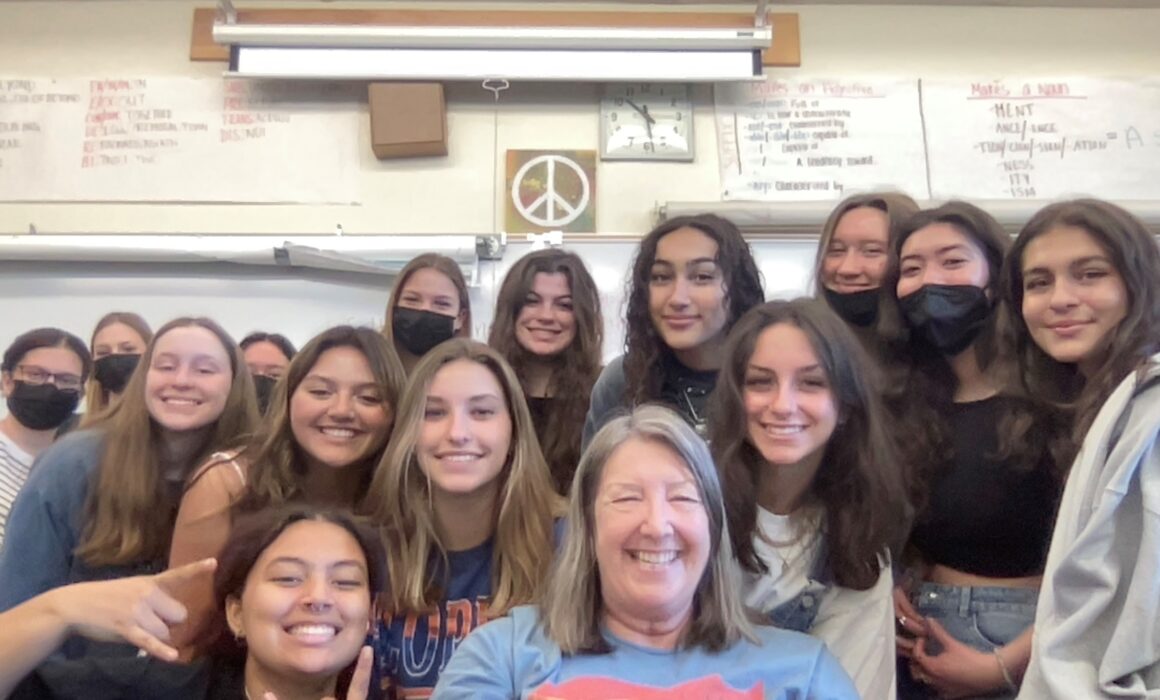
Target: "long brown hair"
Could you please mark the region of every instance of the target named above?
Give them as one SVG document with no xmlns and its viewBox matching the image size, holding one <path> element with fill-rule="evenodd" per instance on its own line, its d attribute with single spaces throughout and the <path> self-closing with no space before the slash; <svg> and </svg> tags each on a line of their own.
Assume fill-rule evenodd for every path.
<svg viewBox="0 0 1160 700">
<path fill-rule="evenodd" d="M 598 289 L 583 262 L 575 253 L 556 249 L 530 252 L 515 263 L 506 276 L 499 290 L 494 321 L 489 336 L 489 344 L 505 358 L 521 380 L 528 377 L 527 367 L 542 360 L 526 350 L 516 339 L 516 321 L 527 300 L 537 274 L 562 274 L 567 278 L 575 317 L 575 335 L 568 347 L 550 360 L 552 370 L 548 389 L 553 409 L 538 436 L 558 491 L 567 492 L 580 457 L 580 432 L 576 428 L 584 423 L 592 389 L 600 373 L 602 363 L 603 319 Z"/>
<path fill-rule="evenodd" d="M 868 355 L 845 322 L 819 300 L 772 301 L 750 310 L 736 325 L 726 345 L 724 364 L 709 402 L 709 441 L 723 482 L 733 548 L 742 567 L 755 574 L 768 570 L 752 546 L 757 526 L 757 493 L 761 470 L 771 468 L 750 440 L 744 400 L 745 375 L 761 332 L 775 324 L 788 323 L 805 333 L 829 382 L 838 411 L 838 424 L 825 447 L 820 466 L 809 489 L 811 498 L 825 507 L 824 521 L 826 568 L 839 586 L 866 591 L 878 581 L 882 558 L 906 536 L 911 511 L 903 473 L 880 396 L 880 377 Z"/>
<path fill-rule="evenodd" d="M 402 366 L 390 345 L 381 334 L 370 328 L 358 328 L 344 325 L 331 328 L 314 337 L 292 359 L 285 373 L 275 386 L 268 411 L 259 434 L 242 453 L 241 459 L 248 464 L 248 476 L 246 488 L 235 507 L 235 511 L 252 511 L 301 498 L 301 476 L 305 472 L 304 459 L 291 427 L 290 402 L 294 393 L 324 353 L 335 348 L 353 348 L 364 356 L 382 396 L 383 404 L 392 419 L 369 451 L 358 463 L 347 467 L 361 472 L 359 494 L 365 494 L 375 465 L 379 462 L 388 441 L 393 421 L 406 381 Z"/>
<path fill-rule="evenodd" d="M 517 377 L 500 355 L 490 347 L 467 339 L 453 339 L 434 348 L 415 366 L 400 406 L 393 436 L 375 471 L 364 507 L 373 521 L 380 526 L 387 554 L 389 588 L 383 595 L 384 608 L 394 614 L 406 611 L 426 612 L 436 605 L 447 582 L 438 579 L 437 571 L 447 572 L 447 554 L 438 534 L 429 484 L 419 464 L 415 449 L 422 429 L 429 387 L 440 369 L 453 361 L 468 360 L 488 368 L 502 388 L 512 423 L 510 456 L 500 473 L 496 512 L 490 610 L 498 617 L 511 607 L 535 601 L 542 591 L 553 554 L 553 518 L 564 508 L 552 485 Z"/>
<path fill-rule="evenodd" d="M 748 244 L 735 224 L 724 218 L 710 214 L 672 218 L 658 225 L 643 238 L 632 266 L 628 287 L 625 323 L 626 331 L 623 365 L 626 384 L 626 398 L 630 406 L 651 401 L 659 397 L 663 383 L 662 359 L 673 354 L 654 327 L 649 309 L 649 281 L 658 243 L 664 236 L 682 228 L 693 228 L 705 234 L 717 244 L 716 264 L 721 268 L 726 295 L 724 302 L 728 311 L 725 334 L 744 313 L 764 300 L 761 275 Z"/>
<path fill-rule="evenodd" d="M 446 276 L 456 288 L 460 309 L 458 317 L 462 318 L 462 323 L 455 337 L 471 337 L 472 327 L 472 320 L 469 295 L 467 284 L 459 265 L 449 257 L 435 253 L 424 253 L 410 260 L 397 276 L 388 300 L 382 333 L 394 348 L 397 354 L 401 357 L 404 351 L 393 336 L 393 317 L 403 290 L 411 275 L 422 269 L 432 268 Z"/>
<path fill-rule="evenodd" d="M 900 192 L 871 192 L 853 195 L 843 200 L 832 210 L 823 226 L 819 241 L 814 263 L 814 296 L 824 298 L 823 292 L 825 287 L 822 277 L 822 267 L 837 227 L 847 213 L 860 208 L 871 208 L 881 211 L 887 215 L 888 223 L 887 249 L 892 241 L 897 238 L 903 226 L 908 219 L 919 211 L 919 206 L 910 196 Z"/>
<path fill-rule="evenodd" d="M 110 312 L 102 317 L 95 326 L 91 337 L 89 347 L 91 351 L 95 352 L 95 340 L 100 331 L 107 327 L 116 323 L 122 324 L 130 328 L 139 335 L 143 343 L 147 345 L 153 338 L 153 332 L 147 322 L 138 314 L 131 312 Z M 95 422 L 99 413 L 108 406 L 110 399 L 110 394 L 94 377 L 90 377 L 86 386 L 85 409 L 81 427 L 87 427 Z"/>
<path fill-rule="evenodd" d="M 146 378 L 158 340 L 174 328 L 201 327 L 217 336 L 229 358 L 232 380 L 223 411 L 186 463 L 187 468 L 202 464 L 214 449 L 237 443 L 243 436 L 251 434 L 257 422 L 258 413 L 254 387 L 240 351 L 230 336 L 215 322 L 205 317 L 182 317 L 165 324 L 150 342 L 120 401 L 114 403 L 95 427 L 105 431 L 103 453 L 87 494 L 83 533 L 76 554 L 92 566 L 117 565 L 164 557 L 168 551 L 181 490 L 170 486 L 160 472 L 163 431 L 149 413 L 145 398 Z"/>
<path fill-rule="evenodd" d="M 1129 374 L 1145 365 L 1149 357 L 1160 350 L 1160 250 L 1145 225 L 1128 211 L 1112 203 L 1095 199 L 1078 199 L 1051 204 L 1037 212 L 1022 229 L 1011 250 L 1003 270 L 1001 288 L 1010 331 L 1008 345 L 1017 362 L 1019 387 L 1028 395 L 1042 398 L 1065 411 L 1070 417 L 1071 457 L 1087 432 L 1100 408 L 1118 384 Z M 1046 354 L 1032 339 L 1022 315 L 1023 294 L 1023 256 L 1028 245 L 1039 236 L 1058 226 L 1076 227 L 1086 231 L 1104 249 L 1124 283 L 1128 296 L 1128 313 L 1105 340 L 1107 356 L 1096 373 L 1085 380 L 1074 366 L 1058 362 Z M 1063 465 L 1070 466 L 1070 457 Z"/>
</svg>

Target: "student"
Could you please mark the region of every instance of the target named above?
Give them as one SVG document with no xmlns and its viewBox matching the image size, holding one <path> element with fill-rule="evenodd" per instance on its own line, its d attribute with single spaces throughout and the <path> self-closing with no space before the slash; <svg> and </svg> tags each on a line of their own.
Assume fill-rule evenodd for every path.
<svg viewBox="0 0 1160 700">
<path fill-rule="evenodd" d="M 394 347 L 407 373 L 411 372 L 421 357 L 440 343 L 455 337 L 471 338 L 472 326 L 470 304 L 466 282 L 457 263 L 445 256 L 434 253 L 425 253 L 411 260 L 403 269 L 397 278 L 388 303 L 383 333 Z"/>
<path fill-rule="evenodd" d="M 401 365 L 385 339 L 373 329 L 338 325 L 314 337 L 292 360 L 259 433 L 240 450 L 220 450 L 190 476 L 177 515 L 169 557 L 171 568 L 216 555 L 228 539 L 232 514 L 297 502 L 354 509 L 366 493 L 373 470 L 384 452 L 405 382 Z M 208 590 L 190 590 L 183 600 L 191 610 L 190 635 L 210 611 Z M 187 636 L 177 640 L 184 646 Z"/>
<path fill-rule="evenodd" d="M 892 192 L 873 192 L 850 196 L 838 204 L 825 222 L 819 241 L 814 270 L 815 296 L 822 299 L 852 327 L 861 340 L 874 348 L 877 335 L 872 331 L 878 320 L 882 283 L 887 267 L 891 241 L 896 238 L 903 223 L 920 209 L 914 200 L 905 194 Z"/>
<path fill-rule="evenodd" d="M 43 453 L 10 514 L 4 548 L 0 553 L 0 610 L 7 609 L 42 592 L 64 584 L 160 570 L 164 567 L 181 490 L 192 469 L 205 461 L 216 445 L 234 444 L 253 429 L 257 417 L 252 385 L 236 344 L 215 322 L 204 318 L 179 318 L 161 327 L 141 358 L 146 371 L 133 374 L 122 397 L 94 428 L 70 434 Z M 66 649 L 72 656 L 84 654 L 87 645 L 79 644 Z"/>
<path fill-rule="evenodd" d="M 513 265 L 500 288 L 489 342 L 508 362 L 520 379 L 544 454 L 559 493 L 567 493 L 580 455 L 580 435 L 575 426 L 581 425 L 588 409 L 591 392 L 602 367 L 603 320 L 598 290 L 582 260 L 573 253 L 556 249 L 547 249 L 527 254 Z"/>
<path fill-rule="evenodd" d="M 277 380 L 282 377 L 296 352 L 294 345 L 284 335 L 257 331 L 249 334 L 239 343 L 245 361 L 254 381 L 260 411 L 264 416 L 270 403 L 270 398 Z"/>
<path fill-rule="evenodd" d="M 764 619 L 779 626 L 810 634 L 824 641 L 853 679 L 862 698 L 893 698 L 895 685 L 894 626 L 889 548 L 903 540 L 909 520 L 906 488 L 881 402 L 875 367 L 850 328 L 820 300 L 771 301 L 749 311 L 735 326 L 723 353 L 723 367 L 710 402 L 710 444 L 722 478 L 733 549 L 745 575 L 744 602 Z"/>
<path fill-rule="evenodd" d="M 381 527 L 387 554 L 388 586 L 380 598 L 382 615 L 374 631 L 374 646 L 382 685 L 390 697 L 428 697 L 451 654 L 470 631 L 492 617 L 503 615 L 512 607 L 538 600 L 553 552 L 553 519 L 562 509 L 552 485 L 517 378 L 495 350 L 467 339 L 454 339 L 433 349 L 416 365 L 401 404 L 393 437 L 374 474 L 365 505 L 373 521 Z"/>
<path fill-rule="evenodd" d="M 140 315 L 130 312 L 111 312 L 101 318 L 94 329 L 90 344 L 94 365 L 94 371 L 86 390 L 86 401 L 82 428 L 92 425 L 103 410 L 107 408 L 112 400 L 119 398 L 135 369 L 143 352 L 153 336 L 150 326 Z"/>
<path fill-rule="evenodd" d="M 1094 697 L 1152 698 L 1160 694 L 1160 638 L 1155 634 L 1160 617 L 1158 539 L 1160 532 L 1160 335 L 1160 252 L 1152 235 L 1138 219 L 1116 205 L 1099 200 L 1085 199 L 1051 204 L 1033 216 L 1017 237 L 1004 272 L 1003 294 L 1008 303 L 1022 388 L 1071 407 L 1073 435 L 1080 446 L 1069 474 L 1056 521 L 1036 612 L 1032 656 L 1019 697 L 1028 699 Z"/>
<path fill-rule="evenodd" d="M 5 526 L 14 501 L 29 477 L 34 460 L 53 443 L 61 426 L 72 418 L 84 391 L 84 384 L 92 369 L 92 360 L 83 342 L 75 336 L 57 328 L 38 328 L 18 336 L 4 353 L 0 371 L 0 387 L 6 400 L 8 413 L 0 422 L 0 546 L 5 538 Z"/>
<path fill-rule="evenodd" d="M 598 429 L 621 409 L 649 402 L 659 402 L 674 408 L 703 433 L 706 420 L 705 404 L 716 379 L 725 338 L 733 324 L 744 312 L 763 301 L 762 280 L 750 249 L 735 224 L 714 214 L 673 218 L 659 225 L 643 238 L 631 271 L 626 314 L 625 353 L 606 365 L 592 391 L 591 404 L 584 424 L 583 445 L 587 444 Z"/>
<path fill-rule="evenodd" d="M 895 253 L 885 280 L 897 298 L 878 327 L 888 335 L 903 374 L 895 386 L 911 398 L 898 430 L 927 457 L 912 474 L 919 510 L 909 543 L 918 556 L 911 562 L 915 590 L 906 581 L 895 591 L 899 654 L 905 660 L 899 689 L 902 697 L 959 696 L 1012 697 L 1013 689 L 1007 678 L 1020 675 L 1028 662 L 1035 604 L 1060 487 L 1052 417 L 1003 382 L 995 341 L 1000 269 L 1011 238 L 993 218 L 975 206 L 952 201 L 912 217 L 894 243 Z"/>
<path fill-rule="evenodd" d="M 239 700 L 264 697 L 320 699 L 326 697 L 366 698 L 372 659 L 369 648 L 363 646 L 371 619 L 372 596 L 381 582 L 382 549 L 373 532 L 340 511 L 318 510 L 298 505 L 272 509 L 242 518 L 221 555 L 214 582 L 216 615 L 212 634 L 205 639 L 207 651 L 204 661 L 189 666 L 171 664 L 178 652 L 168 643 L 170 627 L 186 613 L 174 594 L 186 584 L 206 577 L 216 563 L 211 558 L 156 575 L 74 584 L 49 591 L 0 616 L 11 643 L 0 642 L 0 694 L 6 697 L 15 680 L 45 658 L 70 632 L 79 632 L 100 640 L 122 638 L 164 661 L 142 658 L 90 658 L 78 661 L 49 661 L 17 688 L 13 698 L 166 698 L 170 700 Z M 358 666 L 346 694 L 340 676 L 358 657 Z"/>
<path fill-rule="evenodd" d="M 610 421 L 597 435 L 581 460 L 571 497 L 563 549 L 551 571 L 545 599 L 540 606 L 522 606 L 471 634 L 450 662 L 433 696 L 440 700 L 507 700 L 528 697 L 561 698 L 858 698 L 858 693 L 823 644 L 798 633 L 751 625 L 739 595 L 739 577 L 733 560 L 722 492 L 707 447 L 681 417 L 667 409 L 650 405 Z"/>
</svg>

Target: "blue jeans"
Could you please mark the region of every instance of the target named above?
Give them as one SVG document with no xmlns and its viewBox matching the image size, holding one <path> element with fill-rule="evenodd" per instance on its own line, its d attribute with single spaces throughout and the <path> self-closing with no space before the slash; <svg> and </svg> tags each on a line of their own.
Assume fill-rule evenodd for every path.
<svg viewBox="0 0 1160 700">
<path fill-rule="evenodd" d="M 913 600 L 919 615 L 937 620 L 953 638 L 975 649 L 988 653 L 1011 642 L 1033 624 L 1038 593 L 1035 588 L 961 587 L 923 582 Z M 934 697 L 931 693 L 910 678 L 908 667 L 899 663 L 899 698 Z M 1007 699 L 1016 697 L 1014 693 L 1003 691 L 983 697 Z M 928 643 L 927 652 L 935 656 L 935 651 Z"/>
</svg>

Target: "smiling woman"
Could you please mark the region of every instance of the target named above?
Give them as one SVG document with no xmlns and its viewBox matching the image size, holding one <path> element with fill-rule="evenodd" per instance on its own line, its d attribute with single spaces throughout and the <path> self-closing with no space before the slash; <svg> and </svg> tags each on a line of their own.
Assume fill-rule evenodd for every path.
<svg viewBox="0 0 1160 700">
<path fill-rule="evenodd" d="M 706 445 L 676 413 L 654 405 L 613 420 L 598 433 L 580 463 L 571 493 L 563 547 L 553 566 L 542 605 L 519 607 L 471 634 L 455 654 L 435 690 L 435 699 L 505 700 L 526 697 L 578 698 L 591 697 L 761 697 L 858 698 L 856 690 L 822 643 L 795 632 L 752 626 L 742 605 L 720 484 Z"/>
<path fill-rule="evenodd" d="M 141 358 L 146 371 L 133 373 L 123 396 L 94 428 L 68 435 L 46 451 L 14 505 L 0 559 L 0 609 L 6 609 L 44 591 L 63 584 L 163 569 L 182 485 L 196 465 L 204 461 L 215 445 L 230 444 L 252 431 L 257 411 L 249 375 L 233 340 L 213 321 L 202 318 L 181 318 L 166 324 L 156 335 Z M 85 644 L 65 646 L 68 656 L 86 653 Z"/>
</svg>

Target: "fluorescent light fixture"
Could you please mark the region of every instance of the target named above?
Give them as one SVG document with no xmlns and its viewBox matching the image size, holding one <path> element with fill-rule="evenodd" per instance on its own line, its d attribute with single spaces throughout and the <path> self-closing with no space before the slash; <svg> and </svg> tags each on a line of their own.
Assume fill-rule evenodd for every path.
<svg viewBox="0 0 1160 700">
<path fill-rule="evenodd" d="M 627 81 L 716 82 L 760 79 L 762 74 L 760 52 L 696 51 L 563 50 L 307 48 L 249 47 L 240 46 L 234 48 L 230 63 L 230 74 L 239 77 L 297 79 L 422 80 L 481 80 L 496 78 L 536 81 Z"/>
</svg>

